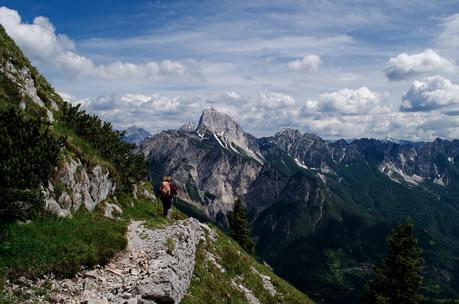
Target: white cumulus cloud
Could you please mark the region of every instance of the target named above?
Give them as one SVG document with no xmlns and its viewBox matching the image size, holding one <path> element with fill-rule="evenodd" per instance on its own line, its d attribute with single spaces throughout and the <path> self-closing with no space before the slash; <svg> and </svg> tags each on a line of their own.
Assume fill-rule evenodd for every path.
<svg viewBox="0 0 459 304">
<path fill-rule="evenodd" d="M 297 71 L 314 72 L 318 71 L 322 62 L 320 56 L 319 56 L 315 54 L 308 54 L 303 57 L 303 58 L 292 61 L 288 63 L 288 67 L 293 70 Z"/>
<path fill-rule="evenodd" d="M 77 53 L 75 44 L 67 35 L 57 34 L 54 26 L 48 18 L 41 16 L 34 18 L 33 23 L 26 23 L 22 22 L 21 17 L 17 11 L 4 7 L 0 7 L 0 22 L 4 27 L 6 31 L 26 54 L 30 58 L 55 67 L 66 72 L 71 75 L 89 75 L 111 79 L 141 79 L 171 75 L 176 76 L 184 75 L 186 72 L 186 67 L 177 61 L 165 60 L 158 62 L 151 61 L 146 63 L 138 64 L 123 62 L 115 62 L 104 65 L 99 65 L 93 62 L 93 60 Z"/>
<path fill-rule="evenodd" d="M 403 53 L 389 59 L 384 70 L 387 78 L 394 81 L 405 80 L 427 73 L 437 72 L 453 72 L 455 69 L 455 65 L 454 61 L 446 59 L 431 49 L 428 49 L 420 53 L 412 54 Z"/>
<path fill-rule="evenodd" d="M 297 103 L 296 102 L 294 98 L 288 95 L 280 93 L 266 93 L 260 92 L 259 95 L 259 106 L 269 109 L 285 109 L 293 106 Z"/>
<path fill-rule="evenodd" d="M 344 115 L 355 115 L 371 113 L 380 113 L 387 112 L 390 110 L 386 102 L 385 94 L 382 94 L 372 91 L 366 87 L 362 87 L 356 90 L 348 89 L 342 89 L 336 92 L 321 94 L 319 97 L 318 101 L 310 100 L 306 101 L 306 111 L 316 111 L 328 113 L 336 113 Z"/>
<path fill-rule="evenodd" d="M 424 112 L 459 104 L 459 85 L 454 84 L 448 79 L 438 76 L 432 76 L 419 81 L 414 81 L 408 91 L 403 95 L 400 110 L 408 112 L 411 111 L 424 111 Z"/>
</svg>

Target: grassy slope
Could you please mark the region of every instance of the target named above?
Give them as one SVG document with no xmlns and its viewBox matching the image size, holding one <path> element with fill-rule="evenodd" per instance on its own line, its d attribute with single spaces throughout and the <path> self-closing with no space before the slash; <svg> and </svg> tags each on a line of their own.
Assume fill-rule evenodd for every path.
<svg viewBox="0 0 459 304">
<path fill-rule="evenodd" d="M 270 304 L 279 303 L 304 304 L 313 303 L 306 295 L 300 292 L 285 281 L 276 276 L 267 266 L 261 264 L 248 254 L 233 240 L 221 232 L 217 230 L 217 239 L 214 243 L 207 235 L 207 242 L 201 242 L 198 247 L 195 270 L 188 295 L 180 303 L 185 304 L 218 303 L 247 303 L 243 293 L 232 284 L 232 280 L 236 278 L 236 281 L 252 291 L 255 297 L 262 303 Z M 270 295 L 263 286 L 260 276 L 252 270 L 252 267 L 262 274 L 269 276 L 277 292 L 275 296 Z M 209 253 L 216 257 L 217 262 L 224 269 L 224 273 L 215 264 L 205 256 Z"/>
<path fill-rule="evenodd" d="M 80 270 L 81 266 L 91 267 L 97 264 L 105 264 L 118 252 L 126 247 L 127 241 L 125 234 L 130 219 L 146 220 L 149 225 L 155 227 L 171 223 L 158 216 L 158 202 L 139 196 L 137 200 L 124 193 L 118 196 L 118 201 L 124 208 L 120 220 L 113 220 L 103 217 L 101 208 L 97 208 L 95 212 L 91 213 L 84 211 L 80 211 L 70 217 L 58 218 L 50 214 L 42 214 L 29 223 L 17 223 L 0 226 L 1 235 L 0 252 L 0 303 L 21 303 L 28 295 L 10 295 L 2 291 L 2 279 L 16 279 L 20 276 L 25 276 L 31 278 L 39 277 L 45 274 L 53 273 L 59 277 L 70 277 Z M 175 219 L 183 218 L 184 216 L 175 211 L 173 215 Z"/>
<path fill-rule="evenodd" d="M 72 217 L 60 219 L 50 215 L 41 217 L 30 223 L 8 225 L 0 249 L 0 267 L 5 275 L 13 279 L 19 276 L 36 277 L 52 272 L 63 277 L 70 277 L 79 271 L 82 265 L 90 267 L 99 264 L 104 264 L 117 252 L 123 249 L 126 245 L 125 233 L 128 223 L 132 219 L 145 220 L 148 227 L 157 228 L 170 224 L 186 217 L 174 208 L 173 220 L 166 220 L 160 216 L 162 211 L 159 202 L 140 197 L 137 201 L 127 195 L 118 196 L 118 202 L 125 207 L 121 220 L 117 221 L 104 218 L 98 210 L 91 214 L 87 212 L 78 212 Z M 259 263 L 251 256 L 244 252 L 236 242 L 218 230 L 216 242 L 201 242 L 198 248 L 194 275 L 188 294 L 182 302 L 186 304 L 201 303 L 247 303 L 242 292 L 231 285 L 231 279 L 236 277 L 240 278 L 238 282 L 249 288 L 262 303 L 313 303 L 309 298 L 278 277 L 267 267 Z M 23 302 L 28 296 L 24 294 L 11 295 L 3 291 L 0 283 L 0 304 L 15 304 Z M 252 271 L 252 266 L 260 273 L 270 276 L 278 293 L 274 298 L 263 288 L 261 278 Z M 206 252 L 211 252 L 226 270 L 223 274 L 210 262 L 206 259 Z M 46 294 L 50 290 L 33 290 L 34 294 Z"/>
</svg>

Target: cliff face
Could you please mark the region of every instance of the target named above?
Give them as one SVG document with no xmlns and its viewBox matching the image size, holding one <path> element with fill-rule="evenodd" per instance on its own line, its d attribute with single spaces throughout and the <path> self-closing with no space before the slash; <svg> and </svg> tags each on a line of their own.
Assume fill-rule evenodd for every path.
<svg viewBox="0 0 459 304">
<path fill-rule="evenodd" d="M 45 208 L 60 216 L 66 216 L 83 206 L 89 211 L 93 211 L 98 204 L 106 199 L 116 191 L 116 184 L 111 178 L 108 170 L 99 165 L 90 166 L 82 164 L 81 160 L 70 157 L 55 169 L 53 180 L 48 181 L 48 185 L 43 190 L 45 201 Z"/>
<path fill-rule="evenodd" d="M 204 209 L 207 215 L 212 218 L 223 216 L 230 210 L 236 197 L 245 195 L 249 184 L 255 179 L 262 166 L 258 160 L 254 159 L 226 149 L 219 148 L 226 139 L 217 139 L 215 134 L 206 129 L 201 128 L 199 132 L 194 133 L 173 131 L 165 131 L 142 143 L 141 150 L 150 162 L 151 175 L 157 183 L 163 174 L 173 173 L 174 178 L 179 186 L 178 193 L 179 198 L 197 206 L 205 205 Z M 227 140 L 234 145 L 234 141 Z"/>
</svg>

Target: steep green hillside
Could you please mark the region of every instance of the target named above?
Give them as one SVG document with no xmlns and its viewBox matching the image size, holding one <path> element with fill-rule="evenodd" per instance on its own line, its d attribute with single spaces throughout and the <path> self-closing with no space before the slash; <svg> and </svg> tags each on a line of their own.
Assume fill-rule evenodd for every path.
<svg viewBox="0 0 459 304">
<path fill-rule="evenodd" d="M 196 266 L 192 282 L 188 294 L 180 303 L 185 304 L 218 303 L 247 303 L 244 291 L 237 287 L 240 284 L 250 290 L 253 295 L 258 299 L 260 303 L 273 304 L 277 303 L 302 304 L 314 303 L 309 298 L 294 288 L 288 283 L 274 274 L 270 268 L 257 262 L 254 258 L 248 254 L 233 240 L 224 234 L 220 232 L 214 226 L 213 230 L 217 232 L 213 241 L 207 233 L 207 241 L 200 243 L 197 251 Z"/>
</svg>

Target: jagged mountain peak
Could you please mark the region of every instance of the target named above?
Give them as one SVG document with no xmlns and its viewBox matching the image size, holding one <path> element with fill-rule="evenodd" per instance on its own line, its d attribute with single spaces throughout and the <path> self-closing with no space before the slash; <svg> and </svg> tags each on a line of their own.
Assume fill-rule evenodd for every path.
<svg viewBox="0 0 459 304">
<path fill-rule="evenodd" d="M 137 133 L 141 133 L 145 135 L 151 135 L 148 131 L 143 128 L 139 127 L 135 125 L 132 125 L 125 129 L 126 133 L 133 133 L 133 132 Z"/>
<path fill-rule="evenodd" d="M 296 138 L 300 138 L 302 135 L 301 131 L 297 129 L 289 128 L 282 128 L 281 131 L 277 132 L 275 135 L 275 137 L 279 137 L 284 136 L 282 137 Z"/>
<path fill-rule="evenodd" d="M 200 118 L 197 129 L 198 130 L 206 129 L 214 133 L 220 134 L 231 133 L 241 135 L 245 133 L 242 129 L 239 124 L 228 115 L 218 111 L 213 108 L 204 109 Z"/>
<path fill-rule="evenodd" d="M 255 137 L 245 132 L 244 131 L 239 124 L 228 115 L 220 112 L 213 108 L 210 108 L 203 110 L 196 132 L 200 137 L 209 132 L 223 148 L 239 154 L 243 154 L 263 164 L 263 157 L 262 157 L 257 143 Z"/>
<path fill-rule="evenodd" d="M 278 132 L 273 136 L 276 138 L 287 138 L 294 141 L 298 141 L 298 142 L 303 140 L 312 141 L 317 139 L 323 142 L 322 138 L 315 134 L 311 133 L 304 133 L 301 131 L 297 129 L 289 128 L 284 128 L 280 131 Z"/>
<path fill-rule="evenodd" d="M 188 122 L 184 124 L 178 129 L 177 130 L 181 132 L 186 132 L 190 133 L 196 130 L 196 124 L 193 122 Z"/>
</svg>

